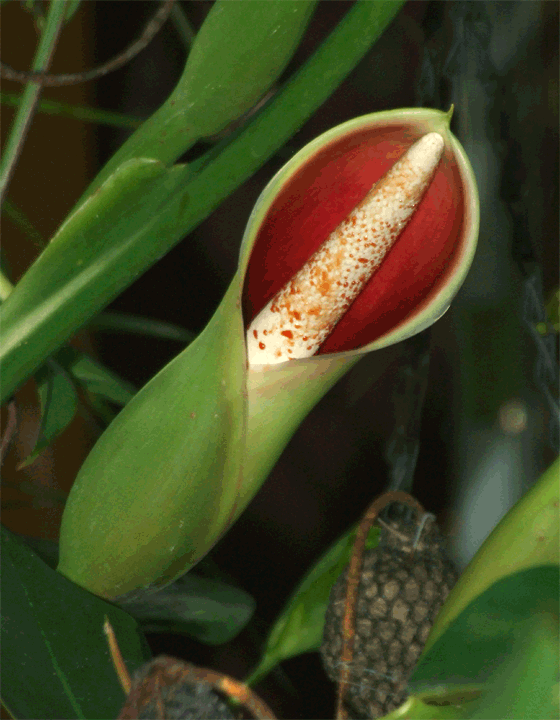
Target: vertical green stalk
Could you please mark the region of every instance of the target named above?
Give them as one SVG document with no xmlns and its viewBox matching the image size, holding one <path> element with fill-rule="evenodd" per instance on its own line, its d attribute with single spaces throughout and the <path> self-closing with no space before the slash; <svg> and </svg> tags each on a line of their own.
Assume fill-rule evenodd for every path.
<svg viewBox="0 0 560 720">
<path fill-rule="evenodd" d="M 5 195 L 25 138 L 31 122 L 42 88 L 41 83 L 29 82 L 26 87 L 9 135 L 2 162 L 0 166 L 0 206 Z M 64 20 L 66 10 L 67 0 L 53 1 L 50 4 L 45 28 L 42 34 L 32 67 L 33 72 L 46 71 L 50 64 Z"/>
</svg>

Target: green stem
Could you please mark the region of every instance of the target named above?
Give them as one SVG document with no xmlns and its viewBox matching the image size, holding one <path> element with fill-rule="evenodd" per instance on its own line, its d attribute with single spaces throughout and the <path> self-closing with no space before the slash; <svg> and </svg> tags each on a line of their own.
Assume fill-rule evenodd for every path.
<svg viewBox="0 0 560 720">
<path fill-rule="evenodd" d="M 22 233 L 29 237 L 35 246 L 41 250 L 46 246 L 46 241 L 32 223 L 22 211 L 8 199 L 5 199 L 3 207 L 3 212 Z"/>
<path fill-rule="evenodd" d="M 188 19 L 187 15 L 181 6 L 176 2 L 171 9 L 171 19 L 175 29 L 182 41 L 184 46 L 187 50 L 190 49 L 196 36 L 196 33 Z"/>
<path fill-rule="evenodd" d="M 41 113 L 57 115 L 87 122 L 96 123 L 114 127 L 132 130 L 136 129 L 143 123 L 143 119 L 134 118 L 123 114 L 106 110 L 81 106 L 50 100 L 42 100 L 39 102 L 37 111 Z M 21 107 L 23 95 L 19 95 L 15 93 L 0 92 L 0 103 L 7 106 L 14 107 Z"/>
<path fill-rule="evenodd" d="M 0 205 L 5 195 L 26 135 L 29 128 L 42 87 L 40 83 L 28 82 L 22 97 L 22 100 L 10 131 L 3 158 L 0 168 Z M 42 34 L 32 67 L 33 71 L 40 71 L 47 70 L 50 64 L 64 20 L 66 9 L 66 0 L 50 3 L 45 29 Z"/>
</svg>

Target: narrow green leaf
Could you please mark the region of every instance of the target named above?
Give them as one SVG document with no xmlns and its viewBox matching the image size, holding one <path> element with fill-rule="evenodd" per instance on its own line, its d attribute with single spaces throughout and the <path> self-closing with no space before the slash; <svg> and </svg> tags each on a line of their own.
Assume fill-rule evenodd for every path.
<svg viewBox="0 0 560 720">
<path fill-rule="evenodd" d="M 15 718 L 52 718 L 74 720 L 78 718 L 113 718 L 117 716 L 125 697 L 112 664 L 103 627 L 105 614 L 113 627 L 128 670 L 132 673 L 150 658 L 150 653 L 135 621 L 122 610 L 96 597 L 76 586 L 51 569 L 28 547 L 7 530 L 2 527 L 2 619 L 1 636 L 4 661 L 2 671 L 2 700 Z"/>
<path fill-rule="evenodd" d="M 156 337 L 160 339 L 172 340 L 185 344 L 192 342 L 197 335 L 177 325 L 154 319 L 127 313 L 113 312 L 103 312 L 94 318 L 87 326 L 93 330 L 99 330 L 107 332 L 136 334 Z"/>
<path fill-rule="evenodd" d="M 10 179 L 12 175 L 26 135 L 29 122 L 42 87 L 40 83 L 32 82 L 27 82 L 22 97 L 22 101 L 15 115 L 4 145 L 2 157 L 0 164 L 0 201 L 4 198 Z M 46 19 L 40 18 L 39 25 L 41 29 L 41 35 L 32 66 L 32 71 L 42 71 L 47 67 L 57 42 L 67 7 L 67 0 L 49 4 Z"/>
<path fill-rule="evenodd" d="M 126 142 L 100 172 L 83 197 L 87 196 L 123 163 L 133 158 L 150 157 L 168 164 L 173 163 L 200 139 L 215 134 L 253 107 L 280 75 L 295 51 L 312 14 L 317 0 L 267 0 L 263 2 L 231 2 L 227 0 L 216 0 L 196 36 L 188 57 L 184 72 L 173 92 L 167 100 Z"/>
<path fill-rule="evenodd" d="M 61 116 L 83 121 L 120 128 L 131 130 L 135 130 L 142 124 L 143 120 L 119 113 L 102 109 L 83 106 L 78 106 L 58 101 L 42 99 L 37 106 L 37 111 L 41 113 Z M 10 107 L 19 107 L 22 101 L 22 95 L 20 94 L 5 92 L 0 92 L 0 104 Z"/>
<path fill-rule="evenodd" d="M 202 577 L 191 572 L 180 578 L 172 584 L 158 592 L 140 599 L 121 601 L 121 606 L 137 619 L 145 632 L 159 632 L 182 633 L 210 645 L 214 645 L 226 643 L 238 634 L 248 622 L 255 609 L 255 602 L 249 594 L 240 589 L 216 579 Z"/>
<path fill-rule="evenodd" d="M 177 3 L 174 3 L 170 16 L 175 29 L 179 36 L 185 48 L 190 49 L 196 37 L 196 33 L 183 6 Z"/>
<path fill-rule="evenodd" d="M 82 0 L 67 0 L 67 7 L 64 19 L 66 25 L 70 21 L 76 12 L 79 8 Z"/>
<path fill-rule="evenodd" d="M 46 244 L 45 240 L 26 215 L 8 199 L 5 199 L 2 208 L 6 215 L 21 232 L 27 235 L 38 248 L 43 249 Z"/>
<path fill-rule="evenodd" d="M 20 467 L 24 467 L 32 463 L 55 438 L 63 432 L 73 419 L 77 409 L 78 402 L 75 388 L 66 372 L 56 363 L 51 361 L 41 368 L 36 374 L 37 389 L 39 395 L 41 411 L 41 421 L 38 438 L 34 448 L 30 455 L 21 463 Z"/>
<path fill-rule="evenodd" d="M 10 376 L 16 379 L 16 385 L 35 369 L 37 353 L 48 355 L 65 339 L 65 327 L 71 317 L 74 327 L 82 326 L 96 308 L 95 297 L 112 296 L 118 287 L 114 273 L 115 265 L 130 278 L 134 277 L 150 255 L 150 263 L 161 257 L 161 246 L 153 235 L 146 245 L 146 229 L 158 219 L 162 201 L 180 189 L 189 173 L 188 167 L 179 166 L 169 169 L 154 160 L 138 159 L 125 164 L 84 204 L 68 218 L 26 275 L 27 292 L 19 292 L 19 283 L 1 308 L 3 319 L 1 327 L 4 383 Z M 177 226 L 178 214 L 166 215 L 166 224 Z M 33 344 L 26 340 L 31 326 L 35 328 Z M 175 213 L 182 213 L 188 198 L 183 198 L 183 203 L 175 208 Z"/>
<path fill-rule="evenodd" d="M 66 346 L 56 353 L 55 357 L 57 362 L 64 367 L 81 386 L 89 393 L 99 395 L 116 404 L 122 406 L 126 405 L 136 393 L 136 388 L 99 362 L 86 354 L 70 346 Z"/>
<path fill-rule="evenodd" d="M 354 527 L 332 545 L 307 574 L 295 591 L 272 628 L 261 661 L 245 682 L 251 686 L 261 681 L 271 669 L 280 662 L 298 654 L 318 650 L 321 645 L 326 612 L 332 587 L 349 562 L 357 527 Z M 370 531 L 366 545 L 368 549 L 376 547 L 379 537 L 379 529 L 375 527 Z"/>
</svg>

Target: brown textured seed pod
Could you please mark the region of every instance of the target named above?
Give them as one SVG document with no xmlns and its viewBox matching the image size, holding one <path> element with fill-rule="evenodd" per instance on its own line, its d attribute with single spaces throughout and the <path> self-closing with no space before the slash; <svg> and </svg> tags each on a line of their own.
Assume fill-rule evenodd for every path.
<svg viewBox="0 0 560 720">
<path fill-rule="evenodd" d="M 380 522 L 381 536 L 379 545 L 364 555 L 355 611 L 355 636 L 349 683 L 345 696 L 349 714 L 356 718 L 377 718 L 385 715 L 401 705 L 407 698 L 406 683 L 421 653 L 438 612 L 459 576 L 445 552 L 442 536 L 431 515 L 407 520 L 402 512 L 400 517 Z M 345 609 L 347 569 L 332 587 L 326 618 L 321 652 L 325 668 L 330 678 L 338 683 L 342 648 L 342 621 Z"/>
<path fill-rule="evenodd" d="M 232 720 L 236 717 L 225 703 L 212 688 L 207 685 L 182 683 L 180 687 L 162 689 L 159 701 L 164 714 L 159 714 L 158 704 L 155 698 L 143 708 L 138 716 L 139 720 L 158 720 L 163 717 L 167 720 Z"/>
<path fill-rule="evenodd" d="M 217 692 L 210 681 L 199 681 L 200 675 L 214 675 L 215 673 L 193 666 L 171 657 L 160 656 L 138 668 L 132 679 L 132 688 L 126 703 L 118 717 L 123 719 L 152 720 L 233 720 L 236 716 L 228 706 L 222 694 Z"/>
</svg>

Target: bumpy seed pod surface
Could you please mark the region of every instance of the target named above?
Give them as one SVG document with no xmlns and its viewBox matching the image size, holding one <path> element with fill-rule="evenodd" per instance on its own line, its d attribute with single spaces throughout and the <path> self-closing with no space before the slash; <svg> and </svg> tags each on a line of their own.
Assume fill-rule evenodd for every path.
<svg viewBox="0 0 560 720">
<path fill-rule="evenodd" d="M 392 520 L 382 525 L 380 544 L 375 548 L 365 552 L 355 610 L 355 636 L 349 684 L 345 697 L 352 718 L 377 718 L 385 715 L 401 705 L 407 698 L 406 684 L 422 651 L 437 614 L 459 576 L 445 552 L 442 536 L 432 516 L 428 517 L 416 542 L 419 526 L 417 518 L 409 522 L 402 519 Z M 332 588 L 325 624 L 321 653 L 327 673 L 333 681 L 338 682 L 343 643 L 342 624 L 345 608 L 347 569 Z"/>
<path fill-rule="evenodd" d="M 207 683 L 186 680 L 180 677 L 182 669 L 179 662 L 171 662 L 166 658 L 162 658 L 158 667 L 158 659 L 141 667 L 133 676 L 133 688 L 137 688 L 138 696 L 135 701 L 136 705 L 134 711 L 121 712 L 120 717 L 136 717 L 140 720 L 158 720 L 162 718 L 169 720 L 233 720 L 236 716 L 219 693 Z"/>
<path fill-rule="evenodd" d="M 164 711 L 163 716 L 159 713 L 158 702 L 153 698 L 141 711 L 137 717 L 141 720 L 158 720 L 163 717 L 169 720 L 232 720 L 236 717 L 226 704 L 211 687 L 200 683 L 194 684 L 182 683 L 180 687 L 168 688 L 162 688 L 159 700 L 160 705 Z"/>
</svg>

